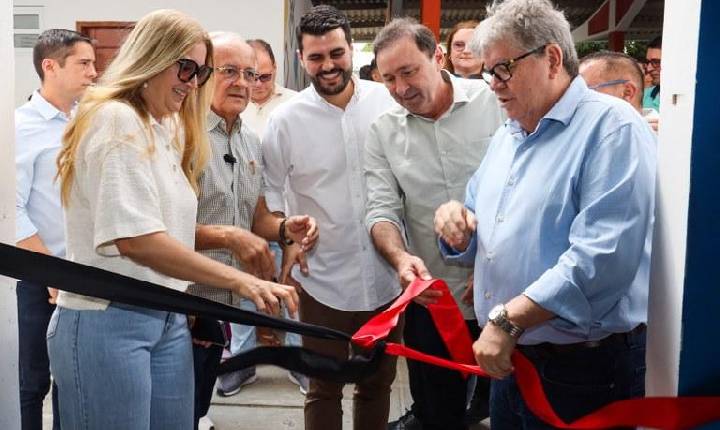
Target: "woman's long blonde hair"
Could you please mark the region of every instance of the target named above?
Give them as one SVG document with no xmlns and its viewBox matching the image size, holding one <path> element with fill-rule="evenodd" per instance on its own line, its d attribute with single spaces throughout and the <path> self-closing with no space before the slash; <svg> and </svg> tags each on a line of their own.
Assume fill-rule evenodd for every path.
<svg viewBox="0 0 720 430">
<path fill-rule="evenodd" d="M 142 18 L 130 33 L 96 87 L 89 89 L 81 100 L 74 116 L 65 130 L 57 163 L 63 205 L 68 206 L 70 192 L 75 174 L 75 158 L 79 144 L 91 124 L 93 116 L 102 105 L 109 101 L 120 101 L 132 106 L 144 122 L 150 133 L 150 115 L 147 107 L 140 95 L 143 84 L 181 59 L 196 43 L 204 43 L 207 49 L 206 64 L 212 67 L 212 44 L 207 33 L 196 20 L 180 12 L 172 10 L 157 10 Z M 197 180 L 208 159 L 210 153 L 205 124 L 214 86 L 211 79 L 204 86 L 189 94 L 183 102 L 178 116 L 184 132 L 181 167 L 193 188 L 197 193 Z"/>
</svg>

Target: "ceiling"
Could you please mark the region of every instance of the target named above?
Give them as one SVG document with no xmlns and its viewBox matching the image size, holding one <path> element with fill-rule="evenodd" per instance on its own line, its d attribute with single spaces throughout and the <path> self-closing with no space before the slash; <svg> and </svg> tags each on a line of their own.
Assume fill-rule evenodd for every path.
<svg viewBox="0 0 720 430">
<path fill-rule="evenodd" d="M 344 11 L 351 21 L 352 35 L 355 42 L 371 42 L 379 30 L 385 25 L 388 8 L 388 0 L 313 0 L 313 4 L 330 4 Z M 441 40 L 445 40 L 448 32 L 458 22 L 471 19 L 480 20 L 485 16 L 486 5 L 493 0 L 442 0 L 441 7 Z M 626 40 L 647 40 L 661 33 L 664 4 L 664 0 L 648 0 L 643 8 L 633 21 L 625 36 Z M 573 28 L 585 22 L 598 8 L 604 0 L 555 0 L 556 4 L 564 11 Z M 420 0 L 390 0 L 399 3 L 403 15 L 420 19 Z"/>
</svg>

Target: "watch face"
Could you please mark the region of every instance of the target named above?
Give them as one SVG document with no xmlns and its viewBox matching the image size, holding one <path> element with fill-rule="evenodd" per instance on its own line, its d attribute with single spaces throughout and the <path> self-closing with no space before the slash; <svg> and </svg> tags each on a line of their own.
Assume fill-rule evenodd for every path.
<svg viewBox="0 0 720 430">
<path fill-rule="evenodd" d="M 498 317 L 500 317 L 504 309 L 503 305 L 495 305 L 497 306 L 493 307 L 489 313 L 488 318 L 492 321 L 497 320 Z"/>
</svg>

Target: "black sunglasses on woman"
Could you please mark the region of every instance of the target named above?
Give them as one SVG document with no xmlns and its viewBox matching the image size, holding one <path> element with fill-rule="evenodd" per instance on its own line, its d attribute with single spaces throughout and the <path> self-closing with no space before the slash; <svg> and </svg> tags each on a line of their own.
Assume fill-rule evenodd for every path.
<svg viewBox="0 0 720 430">
<path fill-rule="evenodd" d="M 206 65 L 199 66 L 194 60 L 188 59 L 181 59 L 176 61 L 179 66 L 177 76 L 180 81 L 184 83 L 188 83 L 195 77 L 197 77 L 197 84 L 199 88 L 204 85 L 212 74 L 212 68 Z"/>
</svg>

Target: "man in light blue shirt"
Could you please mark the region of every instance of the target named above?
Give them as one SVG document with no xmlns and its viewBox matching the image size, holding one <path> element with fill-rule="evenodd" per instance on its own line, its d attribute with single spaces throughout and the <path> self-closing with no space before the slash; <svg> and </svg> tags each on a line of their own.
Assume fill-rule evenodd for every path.
<svg viewBox="0 0 720 430">
<path fill-rule="evenodd" d="M 59 257 L 65 257 L 64 223 L 58 184 L 54 180 L 57 172 L 56 160 L 61 144 L 61 139 L 73 106 L 96 77 L 94 49 L 89 38 L 70 30 L 52 29 L 41 33 L 33 50 L 34 65 L 42 83 L 41 89 L 33 93 L 30 100 L 15 111 L 16 147 L 16 241 L 18 247 Z M 50 387 L 50 375 L 45 335 L 57 291 L 41 289 L 20 280 L 17 287 L 19 343 L 19 367 L 22 429 L 42 429 L 42 402 Z M 54 428 L 59 428 L 57 416 L 54 412 Z M 57 408 L 56 400 L 57 396 L 53 395 L 53 410 Z"/>
<path fill-rule="evenodd" d="M 491 421 L 494 429 L 548 428 L 523 402 L 512 372 L 511 354 L 516 347 L 537 366 L 546 394 L 559 416 L 569 422 L 614 400 L 644 395 L 645 331 L 654 204 L 656 156 L 654 134 L 628 103 L 588 89 L 578 72 L 577 59 L 568 24 L 562 14 L 547 1 L 510 0 L 492 8 L 488 18 L 477 28 L 473 45 L 486 67 L 484 75 L 510 119 L 494 136 L 484 160 L 468 184 L 464 203 L 448 202 L 436 211 L 435 228 L 441 239 L 441 247 L 449 262 L 475 264 L 474 307 L 479 320 L 488 322 L 473 347 L 478 364 L 493 377 L 491 392 Z"/>
</svg>

